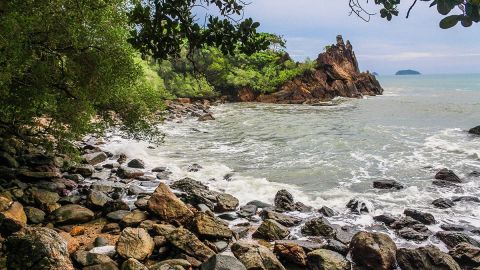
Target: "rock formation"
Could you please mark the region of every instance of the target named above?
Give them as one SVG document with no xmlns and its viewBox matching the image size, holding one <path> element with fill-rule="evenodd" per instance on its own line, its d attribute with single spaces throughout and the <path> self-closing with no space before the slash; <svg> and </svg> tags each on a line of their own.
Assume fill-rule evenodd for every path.
<svg viewBox="0 0 480 270">
<path fill-rule="evenodd" d="M 277 91 L 271 94 L 259 94 L 248 88 L 242 88 L 234 99 L 238 101 L 245 102 L 253 101 L 271 103 L 287 103 L 298 104 L 302 103 L 311 104 L 330 100 L 336 97 L 342 97 L 359 98 L 366 95 L 374 96 L 383 94 L 383 90 L 379 83 L 374 76 L 368 72 L 360 72 L 355 54 L 349 41 L 345 42 L 340 34 L 337 38 L 337 44 L 328 46 L 325 52 L 320 54 L 316 60 L 317 64 L 314 72 L 309 72 L 297 77 L 281 86 Z"/>
</svg>

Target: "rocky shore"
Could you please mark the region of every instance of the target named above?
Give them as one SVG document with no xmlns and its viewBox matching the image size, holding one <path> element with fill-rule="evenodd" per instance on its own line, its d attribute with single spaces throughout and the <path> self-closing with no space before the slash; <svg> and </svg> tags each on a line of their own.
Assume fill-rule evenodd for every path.
<svg viewBox="0 0 480 270">
<path fill-rule="evenodd" d="M 0 154 L 0 269 L 107 270 L 113 269 L 132 270 L 177 270 L 198 269 L 207 270 L 236 269 L 267 270 L 300 269 L 326 270 L 361 269 L 385 270 L 394 269 L 412 270 L 443 269 L 480 269 L 480 242 L 475 239 L 480 233 L 480 229 L 459 225 L 441 226 L 441 231 L 434 233 L 427 226 L 440 222 L 432 214 L 408 208 L 401 217 L 385 214 L 373 217 L 377 224 L 367 231 L 353 227 L 336 225 L 330 221 L 337 213 L 326 206 L 316 209 L 297 201 L 288 190 L 278 190 L 272 204 L 255 200 L 243 205 L 233 195 L 213 190 L 203 183 L 190 178 L 173 179 L 167 163 L 154 168 L 147 168 L 142 160 L 137 157 L 111 153 L 105 146 L 105 139 L 92 136 L 77 144 L 82 160 L 74 161 L 67 156 L 50 154 L 30 145 L 25 145 L 14 139 L 2 139 Z M 208 102 L 196 103 L 169 103 L 170 120 L 180 121 L 184 117 L 197 117 L 199 121 L 214 120 Z M 444 188 L 455 188 L 465 183 L 452 170 L 444 169 L 432 177 L 432 184 Z M 480 202 L 478 197 L 437 198 L 431 207 L 448 208 L 455 204 Z M 364 215 L 370 212 L 368 203 L 355 197 L 345 206 L 352 215 Z M 404 184 L 391 180 L 379 180 L 372 183 L 372 187 L 391 192 L 405 188 Z M 400 248 L 386 232 L 391 232 L 421 248 Z M 449 250 L 426 244 L 428 239 L 435 239 L 443 243 Z M 203 170 L 201 165 L 193 163 L 186 169 L 192 172 Z M 475 134 L 478 127 L 470 132 Z M 152 194 L 148 189 L 155 189 Z"/>
</svg>

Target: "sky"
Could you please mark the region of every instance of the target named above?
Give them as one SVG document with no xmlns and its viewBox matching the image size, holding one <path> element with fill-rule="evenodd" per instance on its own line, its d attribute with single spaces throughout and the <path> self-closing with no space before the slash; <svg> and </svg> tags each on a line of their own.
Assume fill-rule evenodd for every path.
<svg viewBox="0 0 480 270">
<path fill-rule="evenodd" d="M 475 24 L 469 28 L 464 28 L 460 25 L 452 29 L 444 30 L 439 28 L 438 24 L 442 17 L 434 8 L 429 8 L 429 3 L 419 2 L 408 19 L 404 18 L 412 0 L 406 1 L 400 8 L 401 15 L 388 22 L 377 15 L 372 18 L 370 22 L 365 22 L 354 15 L 350 16 L 349 11 L 348 0 L 251 0 L 250 4 L 246 8 L 244 17 L 250 17 L 261 23 L 260 31 L 282 35 L 287 41 L 287 50 L 292 57 L 297 60 L 303 60 L 307 57 L 315 59 L 325 46 L 334 43 L 336 35 L 342 34 L 345 40 L 350 40 L 357 56 L 361 69 L 377 72 L 382 75 L 392 74 L 401 69 L 414 69 L 426 74 L 471 73 L 480 73 L 480 25 Z M 370 10 L 378 12 L 378 7 L 370 6 Z"/>
</svg>

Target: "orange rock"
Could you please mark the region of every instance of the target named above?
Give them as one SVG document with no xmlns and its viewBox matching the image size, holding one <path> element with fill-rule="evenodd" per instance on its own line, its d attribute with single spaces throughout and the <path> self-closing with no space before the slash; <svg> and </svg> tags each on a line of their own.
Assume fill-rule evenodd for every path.
<svg viewBox="0 0 480 270">
<path fill-rule="evenodd" d="M 83 235 L 85 232 L 85 228 L 82 226 L 75 226 L 71 229 L 70 234 L 72 236 L 76 236 Z"/>
</svg>

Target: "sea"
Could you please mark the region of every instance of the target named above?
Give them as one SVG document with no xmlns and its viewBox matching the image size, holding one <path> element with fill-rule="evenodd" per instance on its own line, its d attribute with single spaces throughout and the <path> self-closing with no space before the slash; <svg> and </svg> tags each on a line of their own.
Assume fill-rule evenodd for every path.
<svg viewBox="0 0 480 270">
<path fill-rule="evenodd" d="M 434 232 L 440 230 L 440 224 L 453 224 L 480 228 L 480 203 L 470 202 L 458 202 L 453 208 L 441 209 L 433 207 L 432 201 L 439 198 L 452 198 L 456 196 L 475 196 L 480 198 L 480 178 L 470 174 L 475 171 L 480 172 L 480 137 L 468 133 L 469 129 L 480 124 L 480 74 L 458 75 L 380 76 L 378 78 L 385 91 L 383 95 L 359 99 L 337 98 L 328 106 L 290 105 L 251 103 L 230 103 L 212 107 L 214 121 L 199 122 L 195 117 L 167 122 L 160 127 L 166 135 L 164 143 L 152 148 L 149 142 L 126 139 L 113 134 L 105 147 L 115 153 L 126 153 L 129 157 L 142 158 L 148 167 L 165 166 L 172 170 L 172 181 L 188 177 L 204 182 L 212 189 L 229 193 L 238 198 L 241 204 L 256 200 L 272 203 L 276 192 L 281 189 L 287 189 L 297 200 L 317 209 L 323 206 L 331 207 L 337 213 L 330 222 L 362 229 L 380 230 L 373 220 L 373 216 L 386 213 L 400 216 L 406 208 L 432 213 L 438 222 L 428 228 Z M 452 170 L 465 181 L 457 187 L 448 188 L 432 185 L 436 172 L 443 168 Z M 392 179 L 404 184 L 405 188 L 398 191 L 373 189 L 373 180 Z M 346 205 L 353 198 L 365 201 L 371 213 L 360 215 L 352 214 Z M 394 232 L 386 230 L 401 245 L 423 245 L 430 243 L 441 245 L 434 237 L 423 243 L 411 243 L 398 238 Z M 195 163 L 203 167 L 197 172 L 187 172 L 188 166 Z M 310 213 L 293 213 L 306 219 L 318 214 L 314 211 Z"/>
</svg>

